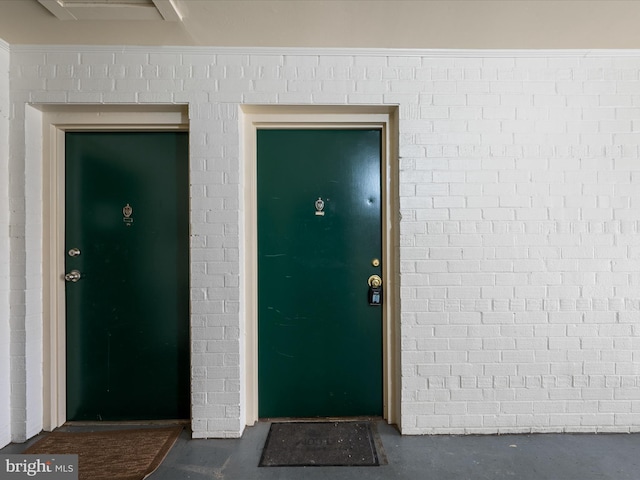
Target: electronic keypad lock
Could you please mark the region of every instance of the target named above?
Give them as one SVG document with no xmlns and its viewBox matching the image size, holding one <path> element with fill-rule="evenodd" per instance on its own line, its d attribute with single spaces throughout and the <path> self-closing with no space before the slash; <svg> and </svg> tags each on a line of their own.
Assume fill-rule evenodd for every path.
<svg viewBox="0 0 640 480">
<path fill-rule="evenodd" d="M 382 303 L 382 279 L 377 275 L 371 275 L 368 280 L 369 289 L 368 296 L 369 305 L 376 306 L 380 306 Z"/>
</svg>

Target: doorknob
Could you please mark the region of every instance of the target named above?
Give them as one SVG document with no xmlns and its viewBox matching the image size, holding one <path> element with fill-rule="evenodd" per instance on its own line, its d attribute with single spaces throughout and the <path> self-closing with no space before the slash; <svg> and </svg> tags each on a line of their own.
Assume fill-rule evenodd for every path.
<svg viewBox="0 0 640 480">
<path fill-rule="evenodd" d="M 70 273 L 65 274 L 64 278 L 67 282 L 71 282 L 75 283 L 76 282 L 81 278 L 81 274 L 80 271 L 74 269 L 69 272 Z"/>
<path fill-rule="evenodd" d="M 380 276 L 376 275 L 371 275 L 368 280 L 369 289 L 368 296 L 369 301 L 369 305 L 376 306 L 381 305 L 382 301 L 382 280 Z"/>
</svg>

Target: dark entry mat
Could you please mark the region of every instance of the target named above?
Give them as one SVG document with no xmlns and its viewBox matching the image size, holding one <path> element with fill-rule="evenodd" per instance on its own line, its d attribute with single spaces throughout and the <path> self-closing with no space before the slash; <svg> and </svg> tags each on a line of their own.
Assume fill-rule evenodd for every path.
<svg viewBox="0 0 640 480">
<path fill-rule="evenodd" d="M 263 451 L 259 466 L 377 466 L 381 463 L 376 444 L 380 444 L 376 433 L 370 422 L 294 422 L 290 423 L 272 423 Z"/>
</svg>

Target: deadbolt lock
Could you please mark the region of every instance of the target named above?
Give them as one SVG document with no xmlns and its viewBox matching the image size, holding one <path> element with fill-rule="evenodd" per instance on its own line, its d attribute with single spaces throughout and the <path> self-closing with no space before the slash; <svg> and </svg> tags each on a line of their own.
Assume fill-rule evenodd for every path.
<svg viewBox="0 0 640 480">
<path fill-rule="evenodd" d="M 68 252 L 68 255 L 71 257 L 76 257 L 80 255 L 81 253 L 81 252 L 78 248 L 74 247 L 75 248 L 71 248 Z"/>
</svg>

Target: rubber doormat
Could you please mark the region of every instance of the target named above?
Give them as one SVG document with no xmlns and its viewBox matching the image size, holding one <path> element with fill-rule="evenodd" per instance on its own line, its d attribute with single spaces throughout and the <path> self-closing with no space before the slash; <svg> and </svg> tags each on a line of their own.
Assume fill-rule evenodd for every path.
<svg viewBox="0 0 640 480">
<path fill-rule="evenodd" d="M 273 423 L 266 440 L 259 466 L 264 467 L 287 466 L 379 466 L 385 454 L 379 454 L 377 446 L 381 449 L 381 444 L 374 427 L 370 422 L 293 422 L 291 423 Z"/>
</svg>

